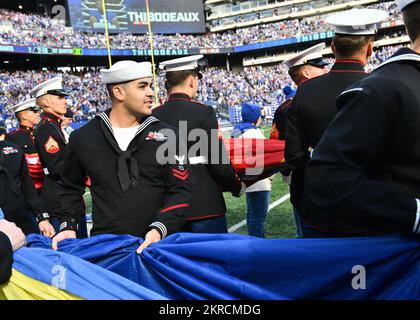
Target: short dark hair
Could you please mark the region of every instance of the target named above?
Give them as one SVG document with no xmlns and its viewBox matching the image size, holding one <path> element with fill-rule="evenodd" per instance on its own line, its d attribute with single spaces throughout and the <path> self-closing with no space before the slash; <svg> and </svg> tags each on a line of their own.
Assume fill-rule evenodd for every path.
<svg viewBox="0 0 420 320">
<path fill-rule="evenodd" d="M 107 84 L 106 87 L 107 90 L 109 95 L 111 98 L 112 101 L 114 99 L 113 88 L 115 85 L 116 84 Z"/>
<path fill-rule="evenodd" d="M 165 87 L 167 91 L 169 91 L 174 87 L 180 85 L 185 82 L 185 81 L 190 75 L 199 77 L 198 76 L 197 72 L 194 70 L 182 70 L 184 71 L 179 71 L 167 72 L 166 75 L 166 82 Z"/>
<path fill-rule="evenodd" d="M 419 3 L 418 1 L 411 4 L 406 8 L 403 11 L 403 17 L 404 23 L 406 27 L 407 32 L 410 39 L 413 44 L 420 36 L 420 1 Z"/>
<path fill-rule="evenodd" d="M 348 35 L 336 34 L 333 38 L 332 42 L 333 42 L 335 48 L 336 54 L 342 57 L 349 57 L 353 56 L 362 50 L 366 46 L 367 46 L 369 42 L 373 42 L 376 36 L 370 35 L 366 35 L 362 36 L 356 35 Z"/>
<path fill-rule="evenodd" d="M 22 112 L 18 112 L 14 114 L 16 115 L 15 116 L 19 122 L 21 122 L 21 118 Z"/>
<path fill-rule="evenodd" d="M 306 79 L 303 75 L 303 72 L 305 68 L 310 67 L 316 68 L 315 66 L 307 65 L 309 64 L 305 64 L 299 66 L 293 67 L 288 70 L 288 73 L 290 77 L 296 85 L 299 85 L 302 81 Z"/>
<path fill-rule="evenodd" d="M 303 79 L 302 73 L 304 65 L 300 65 L 302 66 L 298 66 L 290 68 L 289 67 L 288 73 L 290 77 L 296 85 L 300 84 Z"/>
<path fill-rule="evenodd" d="M 113 88 L 118 85 L 123 85 L 131 81 L 132 80 L 124 82 L 123 83 L 107 84 L 106 87 L 109 94 L 111 98 L 111 100 L 115 99 L 115 97 L 113 93 Z"/>
</svg>

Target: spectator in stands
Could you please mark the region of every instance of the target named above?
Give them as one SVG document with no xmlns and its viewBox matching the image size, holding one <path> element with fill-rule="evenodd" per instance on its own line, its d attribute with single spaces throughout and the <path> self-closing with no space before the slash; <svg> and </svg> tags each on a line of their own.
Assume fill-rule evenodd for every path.
<svg viewBox="0 0 420 320">
<path fill-rule="evenodd" d="M 326 16 L 322 15 L 278 21 L 274 23 L 260 24 L 251 27 L 234 29 L 221 33 L 209 33 L 197 36 L 189 35 L 167 35 L 153 34 L 153 40 L 156 48 L 161 49 L 199 48 L 216 47 L 220 48 L 237 46 L 279 39 L 289 38 L 298 35 L 306 35 L 331 30 L 324 20 Z M 64 24 L 57 20 L 36 15 L 28 15 L 16 12 L 0 9 L 0 24 L 12 27 L 6 31 L 0 32 L 0 44 L 24 45 L 33 46 L 37 45 L 72 48 L 106 48 L 106 42 L 104 37 L 92 32 L 81 32 L 66 28 Z M 130 49 L 134 48 L 149 49 L 149 35 L 134 35 L 128 32 L 110 36 L 111 48 L 124 49 Z M 401 19 L 401 14 L 397 9 L 394 2 L 385 2 L 368 6 L 369 7 L 389 11 L 389 20 Z M 96 4 L 99 9 L 90 11 L 90 22 L 92 27 L 103 19 L 102 1 L 98 0 Z M 109 23 L 119 28 L 118 19 L 115 12 L 108 10 L 107 15 Z M 245 21 L 255 19 L 256 15 L 252 14 L 240 18 L 236 17 L 226 23 Z M 296 13 L 299 8 L 296 7 L 291 10 Z"/>
<path fill-rule="evenodd" d="M 85 122 L 90 120 L 98 113 L 108 109 L 110 105 L 106 89 L 97 70 L 89 68 L 79 71 L 71 71 L 61 72 L 49 70 L 39 71 L 19 71 L 9 72 L 0 70 L 0 91 L 4 94 L 0 94 L 0 112 L 3 124 L 9 132 L 18 125 L 13 113 L 8 111 L 6 107 L 16 104 L 25 99 L 24 92 L 28 92 L 33 87 L 44 80 L 60 76 L 64 77 L 65 90 L 73 93 L 68 105 L 75 114 L 74 118 L 76 122 Z M 238 106 L 242 101 L 246 101 L 263 106 L 276 106 L 279 99 L 284 99 L 284 94 L 280 89 L 293 83 L 289 78 L 287 69 L 283 64 L 268 67 L 258 66 L 245 67 L 239 74 L 222 68 L 208 68 L 203 71 L 205 76 L 201 81 L 198 97 L 199 101 L 212 101 L 226 109 L 233 106 Z M 379 49 L 374 53 L 365 71 L 370 71 L 394 53 L 401 46 L 390 46 Z M 159 92 L 159 98 L 165 99 L 164 81 L 158 76 Z M 328 60 L 332 62 L 333 58 Z"/>
</svg>

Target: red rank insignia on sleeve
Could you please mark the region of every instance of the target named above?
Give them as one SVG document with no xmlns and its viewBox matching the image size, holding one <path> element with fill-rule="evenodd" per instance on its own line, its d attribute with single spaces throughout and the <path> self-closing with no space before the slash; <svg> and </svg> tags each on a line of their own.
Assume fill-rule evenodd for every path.
<svg viewBox="0 0 420 320">
<path fill-rule="evenodd" d="M 58 142 L 51 136 L 50 136 L 44 145 L 45 149 L 48 153 L 51 153 L 54 154 L 61 150 L 60 149 Z"/>
<path fill-rule="evenodd" d="M 174 177 L 179 179 L 183 181 L 187 180 L 189 177 L 189 170 L 187 169 L 181 170 L 173 169 L 173 175 Z"/>
<path fill-rule="evenodd" d="M 185 155 L 180 156 L 176 155 L 175 154 L 175 158 L 178 163 L 178 169 L 173 168 L 172 172 L 174 177 L 175 177 L 183 181 L 187 180 L 189 177 L 189 170 L 184 168 L 185 156 Z"/>
</svg>

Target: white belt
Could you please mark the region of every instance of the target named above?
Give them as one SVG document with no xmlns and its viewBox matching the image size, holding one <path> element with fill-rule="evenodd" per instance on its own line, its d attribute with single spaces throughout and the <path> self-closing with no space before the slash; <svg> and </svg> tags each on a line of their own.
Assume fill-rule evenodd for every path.
<svg viewBox="0 0 420 320">
<path fill-rule="evenodd" d="M 43 168 L 43 170 L 46 176 L 47 175 L 49 174 L 48 168 Z"/>
<path fill-rule="evenodd" d="M 195 157 L 190 157 L 189 160 L 190 164 L 195 165 L 193 164 L 198 164 L 207 163 L 207 157 L 203 156 L 199 156 Z"/>
</svg>

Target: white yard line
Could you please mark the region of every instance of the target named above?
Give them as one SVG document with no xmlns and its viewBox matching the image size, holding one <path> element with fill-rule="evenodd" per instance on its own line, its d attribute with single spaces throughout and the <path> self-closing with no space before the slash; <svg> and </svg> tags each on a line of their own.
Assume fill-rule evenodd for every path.
<svg viewBox="0 0 420 320">
<path fill-rule="evenodd" d="M 268 212 L 275 207 L 283 203 L 289 199 L 290 197 L 290 193 L 288 193 L 281 198 L 277 200 L 269 205 Z M 234 232 L 245 225 L 246 225 L 246 219 L 232 226 L 228 231 L 230 233 Z"/>
</svg>

